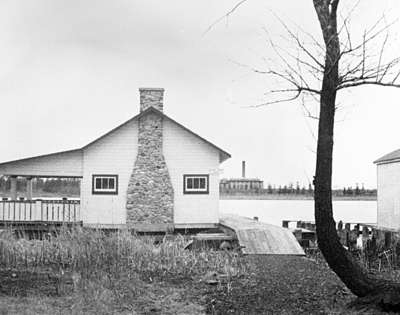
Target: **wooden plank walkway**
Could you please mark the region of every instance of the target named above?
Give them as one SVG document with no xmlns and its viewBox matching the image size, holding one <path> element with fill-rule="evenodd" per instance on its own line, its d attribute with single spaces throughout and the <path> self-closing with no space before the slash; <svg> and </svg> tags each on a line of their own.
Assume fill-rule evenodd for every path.
<svg viewBox="0 0 400 315">
<path fill-rule="evenodd" d="M 305 255 L 303 250 L 290 230 L 273 225 L 261 222 L 248 218 L 231 214 L 221 214 L 220 219 L 220 225 L 234 231 L 244 254 L 259 254 L 282 255 Z"/>
</svg>

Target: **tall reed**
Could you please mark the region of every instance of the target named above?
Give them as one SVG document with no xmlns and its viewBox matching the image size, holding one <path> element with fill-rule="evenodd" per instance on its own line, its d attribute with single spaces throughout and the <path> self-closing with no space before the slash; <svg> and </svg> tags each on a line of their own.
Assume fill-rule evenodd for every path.
<svg viewBox="0 0 400 315">
<path fill-rule="evenodd" d="M 155 245 L 154 237 L 133 235 L 127 231 L 123 231 L 107 234 L 101 231 L 90 229 L 77 228 L 73 230 L 62 229 L 58 235 L 45 237 L 41 240 L 31 240 L 21 239 L 17 240 L 8 233 L 0 234 L 0 266 L 4 268 L 46 270 L 69 270 L 78 272 L 83 276 L 89 277 L 101 273 L 117 275 L 127 271 L 150 276 L 159 276 L 190 277 L 203 274 L 211 270 L 233 276 L 243 273 L 247 270 L 246 263 L 236 254 L 232 252 L 224 252 L 207 249 L 196 251 L 185 250 L 186 241 L 183 237 L 178 235 L 173 240 L 167 239 Z"/>
</svg>

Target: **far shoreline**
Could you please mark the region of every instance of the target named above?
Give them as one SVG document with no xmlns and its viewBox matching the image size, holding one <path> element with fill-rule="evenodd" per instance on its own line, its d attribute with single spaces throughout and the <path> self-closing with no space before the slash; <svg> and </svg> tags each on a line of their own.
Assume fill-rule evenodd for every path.
<svg viewBox="0 0 400 315">
<path fill-rule="evenodd" d="M 283 194 L 258 194 L 260 195 L 252 194 L 238 194 L 232 195 L 224 194 L 220 194 L 220 200 L 313 200 L 314 196 L 308 195 Z M 377 201 L 377 196 L 333 196 L 332 199 L 334 201 Z"/>
</svg>

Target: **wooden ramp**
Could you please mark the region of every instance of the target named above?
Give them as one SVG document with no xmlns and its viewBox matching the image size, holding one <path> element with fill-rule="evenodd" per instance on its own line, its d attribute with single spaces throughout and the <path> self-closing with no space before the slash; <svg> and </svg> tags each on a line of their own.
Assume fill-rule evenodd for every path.
<svg viewBox="0 0 400 315">
<path fill-rule="evenodd" d="M 236 236 L 244 254 L 262 254 L 285 255 L 305 255 L 303 250 L 290 230 L 244 217 L 230 214 L 221 214 L 220 219 L 220 224 L 222 228 L 226 228 L 235 232 Z"/>
</svg>

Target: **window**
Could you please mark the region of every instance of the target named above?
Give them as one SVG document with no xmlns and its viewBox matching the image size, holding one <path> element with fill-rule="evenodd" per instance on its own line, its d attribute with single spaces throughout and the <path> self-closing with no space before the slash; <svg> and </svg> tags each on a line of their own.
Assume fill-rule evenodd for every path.
<svg viewBox="0 0 400 315">
<path fill-rule="evenodd" d="M 209 192 L 209 175 L 184 175 L 183 180 L 184 178 L 184 194 L 208 194 Z"/>
<path fill-rule="evenodd" d="M 118 194 L 118 175 L 93 175 L 92 178 L 92 193 L 95 194 Z"/>
</svg>

